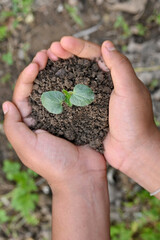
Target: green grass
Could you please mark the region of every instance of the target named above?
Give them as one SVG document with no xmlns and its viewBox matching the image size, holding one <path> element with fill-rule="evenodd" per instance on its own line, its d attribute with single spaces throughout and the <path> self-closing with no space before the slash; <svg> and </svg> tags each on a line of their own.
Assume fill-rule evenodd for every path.
<svg viewBox="0 0 160 240">
<path fill-rule="evenodd" d="M 147 27 L 140 23 L 138 23 L 137 22 L 136 27 L 138 31 L 138 35 L 141 36 L 145 36 L 147 32 Z"/>
<path fill-rule="evenodd" d="M 151 90 L 154 90 L 157 86 L 158 88 L 159 82 L 159 80 L 157 79 L 153 79 L 149 86 L 150 91 Z"/>
<path fill-rule="evenodd" d="M 10 203 L 12 208 L 15 212 L 19 213 L 19 216 L 24 219 L 26 223 L 31 225 L 35 225 L 38 223 L 38 219 L 34 216 L 34 211 L 38 202 L 38 200 L 37 187 L 35 183 L 35 179 L 38 175 L 36 173 L 29 169 L 25 170 L 21 170 L 21 166 L 20 163 L 7 160 L 5 160 L 3 164 L 3 171 L 8 181 L 16 183 L 15 184 L 15 186 L 13 190 L 2 197 L 7 199 Z M 10 222 L 15 221 L 16 224 L 16 213 L 14 217 L 10 215 L 10 213 L 6 211 L 0 211 L 0 216 L 2 215 L 3 222 Z M 0 209 L 3 207 L 5 206 L 1 206 Z"/>
<path fill-rule="evenodd" d="M 125 38 L 127 38 L 131 36 L 131 33 L 130 28 L 127 22 L 122 15 L 119 15 L 116 20 L 114 24 L 114 28 L 117 29 L 121 29 L 122 33 L 122 36 Z"/>
<path fill-rule="evenodd" d="M 157 127 L 160 127 L 160 121 L 158 121 L 155 117 L 154 120 Z"/>
<path fill-rule="evenodd" d="M 78 11 L 77 7 L 70 6 L 69 4 L 65 4 L 65 6 L 64 4 L 65 8 L 70 16 L 77 25 L 83 26 L 84 24 L 82 18 L 78 15 Z"/>
<path fill-rule="evenodd" d="M 9 217 L 7 215 L 6 211 L 4 209 L 0 209 L 0 224 L 6 223 L 9 219 Z"/>
<path fill-rule="evenodd" d="M 18 0 L 12 0 L 12 10 L 15 14 L 19 13 L 23 13 L 22 14 L 26 15 L 32 11 L 32 5 L 34 1 L 32 0 L 20 0 L 22 1 Z"/>
<path fill-rule="evenodd" d="M 2 54 L 2 59 L 6 64 L 10 66 L 13 65 L 13 57 L 11 52 L 10 51 L 4 54 Z"/>
<path fill-rule="evenodd" d="M 1 76 L 0 83 L 5 84 L 10 81 L 11 77 L 11 74 L 10 73 L 6 73 L 2 78 Z"/>
<path fill-rule="evenodd" d="M 6 26 L 0 26 L 0 41 L 1 41 L 5 40 L 7 36 L 7 32 L 8 30 Z"/>
<path fill-rule="evenodd" d="M 160 239 L 160 213 L 159 200 L 154 197 L 150 197 L 148 192 L 144 190 L 142 190 L 136 197 L 133 201 L 130 202 L 130 206 L 127 207 L 133 207 L 137 205 L 142 205 L 142 210 L 140 215 L 141 216 L 131 222 L 126 222 L 118 224 L 111 226 L 111 234 L 112 240 L 131 240 L 135 239 L 142 240 L 155 240 Z"/>
<path fill-rule="evenodd" d="M 13 28 L 17 28 L 17 25 L 18 27 L 20 21 L 23 21 L 24 18 L 25 20 L 27 16 L 31 13 L 32 13 L 33 9 L 32 10 L 32 5 L 34 2 L 34 0 L 11 0 L 11 7 L 9 10 L 5 11 L 6 10 L 1 11 L 0 18 L 0 41 L 4 41 L 7 37 L 11 35 L 12 31 L 10 26 L 10 29 L 8 26 L 8 22 L 11 17 L 12 19 L 12 26 Z"/>
</svg>

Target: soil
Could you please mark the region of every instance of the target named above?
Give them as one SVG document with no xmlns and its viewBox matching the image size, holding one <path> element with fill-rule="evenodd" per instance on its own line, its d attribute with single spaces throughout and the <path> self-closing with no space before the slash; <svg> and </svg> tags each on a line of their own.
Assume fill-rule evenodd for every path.
<svg viewBox="0 0 160 240">
<path fill-rule="evenodd" d="M 42 129 L 56 136 L 64 138 L 77 145 L 88 145 L 99 152 L 103 152 L 103 141 L 108 131 L 108 111 L 110 95 L 113 89 L 113 85 L 110 72 L 105 72 L 99 68 L 98 63 L 94 60 L 83 59 L 76 57 L 65 60 L 60 60 L 53 62 L 49 60 L 45 69 L 39 73 L 34 83 L 32 92 L 30 96 L 30 101 L 32 108 L 31 116 L 36 120 L 36 124 L 32 128 L 33 130 Z M 57 91 L 61 91 L 64 89 L 71 92 L 76 84 L 85 84 L 91 88 L 95 95 L 95 100 L 89 105 L 85 107 L 80 107 L 74 106 L 70 107 L 64 103 L 62 108 L 64 109 L 62 114 L 54 114 L 50 113 L 43 107 L 40 99 L 43 92 L 56 90 Z"/>
</svg>

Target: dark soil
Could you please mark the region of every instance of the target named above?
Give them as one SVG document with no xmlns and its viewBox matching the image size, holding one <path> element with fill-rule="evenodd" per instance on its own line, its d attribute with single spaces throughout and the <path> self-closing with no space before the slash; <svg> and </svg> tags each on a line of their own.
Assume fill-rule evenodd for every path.
<svg viewBox="0 0 160 240">
<path fill-rule="evenodd" d="M 103 141 L 108 131 L 108 110 L 110 95 L 113 88 L 113 84 L 111 79 L 110 72 L 105 72 L 100 69 L 96 61 L 92 61 L 87 59 L 83 59 L 75 57 L 65 60 L 60 60 L 53 62 L 49 60 L 45 69 L 39 73 L 34 83 L 32 92 L 30 97 L 30 101 L 32 108 L 31 116 L 36 120 L 36 124 L 32 128 L 33 130 L 42 129 L 47 131 L 56 136 L 64 138 L 77 145 L 87 145 L 103 153 Z M 63 88 L 71 92 L 76 84 L 80 84 L 78 83 L 88 85 L 93 91 L 95 95 L 95 101 L 86 107 L 79 107 L 75 106 L 69 107 L 64 103 L 63 108 L 64 108 L 63 113 L 58 115 L 49 113 L 42 105 L 40 98 L 43 92 L 52 90 L 62 91 Z"/>
</svg>

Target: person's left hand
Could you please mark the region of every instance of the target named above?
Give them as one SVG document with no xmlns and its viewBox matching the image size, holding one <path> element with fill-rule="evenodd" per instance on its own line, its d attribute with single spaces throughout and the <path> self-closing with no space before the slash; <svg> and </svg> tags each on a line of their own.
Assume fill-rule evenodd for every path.
<svg viewBox="0 0 160 240">
<path fill-rule="evenodd" d="M 53 60 L 55 61 L 59 58 L 68 58 L 74 55 L 84 58 L 92 59 L 100 56 L 100 48 L 98 45 L 71 37 L 63 37 L 60 42 L 54 42 L 48 51 L 44 50 L 37 53 L 31 64 L 28 65 L 20 75 L 16 84 L 13 96 L 13 103 L 9 102 L 5 102 L 3 105 L 3 109 L 5 113 L 4 128 L 6 134 L 11 144 L 24 164 L 42 176 L 52 185 L 53 189 L 57 189 L 79 184 L 90 182 L 91 179 L 106 179 L 106 162 L 103 156 L 99 153 L 86 146 L 80 146 L 78 147 L 67 141 L 61 138 L 54 136 L 43 130 L 31 131 L 28 127 L 33 120 L 28 117 L 31 112 L 31 106 L 29 105 L 28 98 L 32 90 L 33 83 L 39 71 L 45 68 L 49 56 Z"/>
</svg>

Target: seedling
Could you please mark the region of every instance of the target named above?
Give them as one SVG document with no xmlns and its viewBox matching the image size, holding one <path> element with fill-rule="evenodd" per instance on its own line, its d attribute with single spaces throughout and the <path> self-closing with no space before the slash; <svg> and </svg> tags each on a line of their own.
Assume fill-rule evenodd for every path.
<svg viewBox="0 0 160 240">
<path fill-rule="evenodd" d="M 8 53 L 2 54 L 2 59 L 6 64 L 10 66 L 13 65 L 13 57 L 11 52 L 6 52 Z"/>
<path fill-rule="evenodd" d="M 9 205 L 13 208 L 12 209 L 19 213 L 20 215 L 28 224 L 35 225 L 38 223 L 38 219 L 34 216 L 34 211 L 37 205 L 38 201 L 37 187 L 35 182 L 35 178 L 37 174 L 29 169 L 25 170 L 26 171 L 21 170 L 21 166 L 20 163 L 7 160 L 5 160 L 4 163 L 3 168 L 2 168 L 4 173 L 6 174 L 6 178 L 10 181 L 14 181 L 15 182 L 15 186 L 13 190 L 6 195 L 7 199 L 11 204 Z M 4 212 L 0 205 L 0 223 L 8 221 L 12 220 L 8 218 L 7 213 Z M 1 200 L 0 198 L 0 202 L 1 204 Z"/>
<path fill-rule="evenodd" d="M 143 24 L 139 23 L 135 25 L 137 26 L 136 27 L 138 31 L 138 35 L 141 36 L 145 36 L 145 35 L 147 31 L 147 29 Z"/>
<path fill-rule="evenodd" d="M 52 91 L 44 92 L 41 97 L 41 101 L 43 106 L 47 109 L 48 112 L 55 114 L 61 114 L 63 111 L 63 107 L 62 105 L 64 101 L 69 107 L 72 107 L 72 105 L 79 106 L 86 106 L 93 102 L 94 100 L 94 94 L 92 90 L 87 86 L 82 84 L 78 84 L 74 87 L 73 91 L 69 91 L 69 92 L 64 89 L 63 88 L 62 92 L 58 91 Z"/>
<path fill-rule="evenodd" d="M 78 10 L 77 7 L 70 6 L 69 4 L 66 4 L 64 5 L 66 9 L 71 17 L 75 22 L 77 24 L 81 26 L 83 26 L 83 24 L 84 24 L 82 19 L 81 18 L 78 14 Z"/>
<path fill-rule="evenodd" d="M 124 18 L 123 16 L 119 15 L 116 20 L 114 24 L 114 28 L 117 29 L 117 28 L 120 29 L 118 28 L 122 29 L 123 33 L 123 37 L 126 38 L 128 38 L 131 34 L 131 32 L 128 24 Z"/>
<path fill-rule="evenodd" d="M 0 41 L 3 41 L 7 36 L 7 27 L 5 26 L 0 26 Z"/>
<path fill-rule="evenodd" d="M 11 77 L 11 75 L 12 74 L 8 73 L 6 74 L 0 79 L 0 83 L 4 84 L 10 81 Z"/>
</svg>

